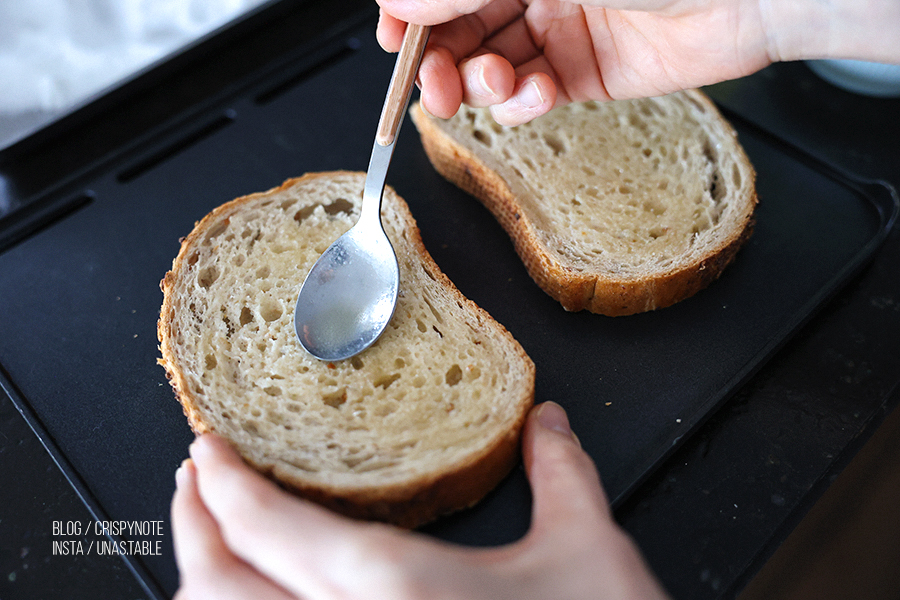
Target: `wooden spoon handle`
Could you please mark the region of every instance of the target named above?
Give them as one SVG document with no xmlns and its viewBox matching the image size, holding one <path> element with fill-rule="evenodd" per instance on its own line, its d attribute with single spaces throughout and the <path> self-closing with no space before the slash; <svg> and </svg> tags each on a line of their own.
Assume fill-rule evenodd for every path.
<svg viewBox="0 0 900 600">
<path fill-rule="evenodd" d="M 379 145 L 386 146 L 393 142 L 400 125 L 404 117 L 423 52 L 430 32 L 431 26 L 408 24 L 404 38 L 397 59 L 388 90 L 376 135 L 376 141 Z"/>
</svg>

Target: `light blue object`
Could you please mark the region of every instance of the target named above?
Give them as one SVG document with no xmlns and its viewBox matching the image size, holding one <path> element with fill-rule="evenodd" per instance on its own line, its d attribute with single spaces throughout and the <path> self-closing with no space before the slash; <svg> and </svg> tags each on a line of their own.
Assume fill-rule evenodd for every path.
<svg viewBox="0 0 900 600">
<path fill-rule="evenodd" d="M 877 97 L 900 97 L 900 65 L 887 64 L 853 60 L 817 60 L 806 62 L 811 70 L 825 80 L 843 89 L 860 94 Z"/>
</svg>

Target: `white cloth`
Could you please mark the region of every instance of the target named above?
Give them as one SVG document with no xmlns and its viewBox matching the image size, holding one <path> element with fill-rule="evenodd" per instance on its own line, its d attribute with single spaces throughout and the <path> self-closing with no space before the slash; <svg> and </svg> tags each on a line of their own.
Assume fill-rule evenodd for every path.
<svg viewBox="0 0 900 600">
<path fill-rule="evenodd" d="M 27 112 L 59 112 L 81 103 L 136 72 L 222 25 L 265 0 L 0 0 L 0 117 Z"/>
</svg>

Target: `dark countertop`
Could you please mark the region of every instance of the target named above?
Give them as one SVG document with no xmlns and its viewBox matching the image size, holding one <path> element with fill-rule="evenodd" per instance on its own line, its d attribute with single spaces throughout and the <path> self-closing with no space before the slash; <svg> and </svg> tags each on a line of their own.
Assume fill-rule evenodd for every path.
<svg viewBox="0 0 900 600">
<path fill-rule="evenodd" d="M 736 596 L 900 401 L 900 238 L 896 226 L 872 262 L 828 304 L 616 510 L 617 518 L 634 537 L 668 589 L 678 598 L 726 598 Z M 8 483 L 0 488 L 0 598 L 148 598 L 120 557 L 53 554 L 54 522 L 89 524 L 92 516 L 7 396 L 0 393 L 0 478 Z M 751 77 L 711 87 L 710 93 L 721 105 L 829 164 L 864 177 L 883 180 L 900 189 L 900 99 L 876 99 L 851 94 L 822 81 L 802 63 L 775 65 Z M 279 45 L 275 42 L 258 52 L 264 61 L 279 54 Z M 80 165 L 62 163 L 62 167 L 76 173 Z M 142 114 L 149 120 L 159 117 L 147 108 Z M 196 101 L 185 91 L 184 102 Z M 86 543 L 97 536 L 82 536 Z M 209 64 L 220 64 L 213 55 Z"/>
</svg>

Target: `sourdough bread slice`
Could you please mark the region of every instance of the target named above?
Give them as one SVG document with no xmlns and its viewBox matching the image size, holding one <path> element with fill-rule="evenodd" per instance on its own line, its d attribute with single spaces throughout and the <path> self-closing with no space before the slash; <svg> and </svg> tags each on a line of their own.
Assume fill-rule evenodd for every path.
<svg viewBox="0 0 900 600">
<path fill-rule="evenodd" d="M 391 188 L 385 188 L 382 212 L 386 231 L 400 260 L 400 301 L 386 332 L 371 348 L 351 359 L 332 363 L 319 361 L 307 353 L 296 339 L 293 323 L 294 304 L 305 275 L 320 254 L 358 219 L 365 174 L 335 172 L 306 175 L 272 190 L 234 200 L 209 213 L 183 241 L 173 265 L 161 283 L 164 296 L 158 327 L 160 359 L 194 432 L 214 432 L 228 440 L 251 465 L 301 495 L 352 517 L 383 520 L 410 528 L 479 501 L 517 463 L 520 432 L 534 395 L 534 365 L 509 332 L 456 289 L 428 255 L 406 203 Z"/>
<path fill-rule="evenodd" d="M 512 238 L 517 251 L 535 282 L 570 311 L 585 310 L 612 316 L 626 315 L 669 306 L 698 292 L 718 277 L 751 233 L 756 202 L 755 173 L 731 126 L 702 92 L 691 90 L 660 97 L 625 101 L 576 103 L 561 107 L 529 123 L 508 129 L 493 122 L 488 110 L 463 106 L 453 118 L 444 121 L 427 115 L 417 103 L 410 111 L 430 161 L 443 176 L 482 201 Z"/>
</svg>

